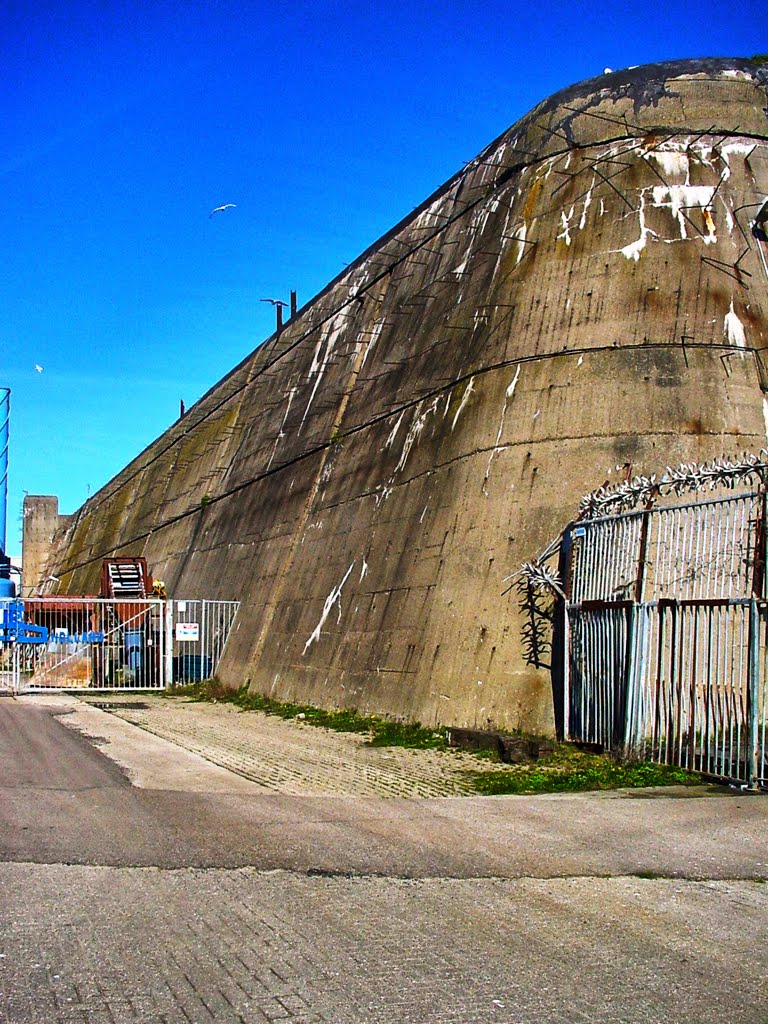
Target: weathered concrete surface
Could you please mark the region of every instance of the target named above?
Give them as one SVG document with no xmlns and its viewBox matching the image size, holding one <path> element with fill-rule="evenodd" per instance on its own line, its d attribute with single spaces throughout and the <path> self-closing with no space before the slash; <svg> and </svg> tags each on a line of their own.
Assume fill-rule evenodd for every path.
<svg viewBox="0 0 768 1024">
<path fill-rule="evenodd" d="M 72 519 L 71 515 L 60 515 L 58 511 L 58 497 L 46 495 L 33 496 L 26 495 L 23 504 L 23 545 L 24 555 L 22 573 L 22 596 L 30 596 L 41 591 L 35 587 L 41 588 L 46 578 L 46 563 L 50 553 L 52 543 L 57 532 L 64 530 Z"/>
<path fill-rule="evenodd" d="M 231 785 L 211 785 L 174 773 L 168 788 L 162 774 L 149 774 L 143 756 L 145 740 L 135 727 L 103 713 L 105 730 L 136 732 L 132 755 L 130 742 L 120 746 L 119 765 L 109 757 L 111 744 L 92 740 L 63 724 L 71 718 L 52 705 L 4 700 L 0 705 L 0 762 L 3 766 L 0 806 L 0 861 L 163 867 L 219 867 L 413 878 L 539 877 L 645 875 L 708 880 L 768 879 L 765 837 L 768 814 L 768 797 L 725 790 L 719 795 L 690 796 L 689 791 L 652 790 L 523 797 L 452 797 L 398 800 L 356 795 L 354 779 L 348 778 L 344 795 L 329 795 L 322 783 L 299 796 L 273 778 L 271 787 L 244 787 L 242 778 L 230 774 Z M 207 756 L 224 762 L 230 738 L 224 725 L 221 740 L 209 732 Z M 255 725 L 244 745 L 251 750 L 251 764 L 258 765 L 259 726 Z M 168 759 L 186 760 L 186 752 L 167 742 Z M 290 766 L 291 745 L 283 743 L 283 766 Z M 143 789 L 130 783 L 140 763 Z"/>
<path fill-rule="evenodd" d="M 767 287 L 749 221 L 768 191 L 768 70 L 756 61 L 723 59 L 676 62 L 605 75 L 556 94 L 507 131 L 299 312 L 280 336 L 259 348 L 80 510 L 48 562 L 70 594 L 96 589 L 102 554 L 142 552 L 174 596 L 238 597 L 244 605 L 218 674 L 228 684 L 328 706 L 341 705 L 444 724 L 553 729 L 549 674 L 524 663 L 515 594 L 503 596 L 505 576 L 561 531 L 584 492 L 628 470 L 651 473 L 668 464 L 763 446 Z"/>
</svg>

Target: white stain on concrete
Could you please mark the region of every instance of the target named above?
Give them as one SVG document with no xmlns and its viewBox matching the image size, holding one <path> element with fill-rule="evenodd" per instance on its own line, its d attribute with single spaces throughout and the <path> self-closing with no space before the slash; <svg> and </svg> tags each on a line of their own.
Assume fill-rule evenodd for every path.
<svg viewBox="0 0 768 1024">
<path fill-rule="evenodd" d="M 687 184 L 689 180 L 690 168 L 690 162 L 686 143 L 680 143 L 676 145 L 668 144 L 663 148 L 653 150 L 643 155 L 648 160 L 652 160 L 659 165 L 660 171 L 665 178 L 682 177 Z"/>
<path fill-rule="evenodd" d="M 309 411 L 329 363 L 334 353 L 334 346 L 345 328 L 348 320 L 346 312 L 341 311 L 326 324 L 316 345 L 313 355 L 313 359 L 309 371 L 309 378 L 314 377 L 314 385 L 303 415 L 298 431 L 300 434 Z"/>
<path fill-rule="evenodd" d="M 365 344 L 365 350 L 360 365 L 360 371 L 364 367 L 367 359 L 377 342 L 382 332 L 384 325 L 384 320 L 380 319 L 375 322 L 368 338 Z"/>
<path fill-rule="evenodd" d="M 391 447 L 395 441 L 396 437 L 405 415 L 405 411 L 402 411 L 399 416 L 386 440 L 382 450 L 383 451 Z"/>
<path fill-rule="evenodd" d="M 470 397 L 474 393 L 473 384 L 473 377 L 470 377 L 469 381 L 466 387 L 460 403 L 453 420 L 451 427 L 452 433 L 455 428 L 457 422 Z"/>
<path fill-rule="evenodd" d="M 334 605 L 338 605 L 338 620 L 340 623 L 341 615 L 341 602 L 340 600 L 343 587 L 350 575 L 355 564 L 354 560 L 349 567 L 340 583 L 335 587 L 332 590 L 325 600 L 322 614 L 320 620 L 305 644 L 302 656 L 304 656 L 311 644 L 319 640 L 322 629 Z"/>
<path fill-rule="evenodd" d="M 682 241 L 688 238 L 686 225 L 690 226 L 691 210 L 698 208 L 703 210 L 709 233 L 701 238 L 705 244 L 716 242 L 712 210 L 715 188 L 710 186 L 694 186 L 686 184 L 682 185 L 661 185 L 652 187 L 653 207 L 660 209 L 669 209 L 672 216 L 677 219 L 680 233 Z M 706 214 L 710 214 L 707 222 Z"/>
<path fill-rule="evenodd" d="M 563 211 L 561 211 L 561 221 L 562 219 L 563 230 L 556 236 L 557 240 L 561 239 L 565 241 L 566 245 L 570 246 L 571 242 L 570 227 L 570 221 L 574 213 L 574 207 L 572 206 L 567 214 Z"/>
<path fill-rule="evenodd" d="M 516 233 L 517 251 L 515 262 L 515 267 L 519 264 L 525 252 L 528 227 L 524 221 Z"/>
<path fill-rule="evenodd" d="M 513 397 L 520 377 L 521 365 L 518 363 L 513 380 L 511 381 L 506 390 L 495 444 L 490 454 L 482 486 L 482 491 L 487 497 L 487 484 L 490 476 L 493 460 L 501 449 L 500 442 L 502 436 L 507 410 L 509 403 Z"/>
<path fill-rule="evenodd" d="M 645 203 L 644 196 L 641 192 L 640 198 L 639 217 L 640 234 L 637 240 L 631 243 L 619 250 L 627 259 L 632 259 L 636 262 L 638 261 L 641 253 L 645 248 L 649 237 L 657 237 L 655 232 L 646 225 L 645 214 Z"/>
<path fill-rule="evenodd" d="M 289 390 L 287 403 L 284 415 L 266 468 L 268 470 L 271 466 L 277 451 L 280 442 L 285 436 L 284 429 L 291 407 L 294 396 L 298 387 L 294 387 Z"/>
<path fill-rule="evenodd" d="M 715 208 L 717 203 L 717 214 L 728 233 L 732 234 L 736 225 L 725 194 L 719 193 L 719 185 L 710 186 L 691 183 L 692 170 L 696 164 L 706 166 L 713 174 L 722 175 L 721 183 L 731 177 L 737 159 L 746 160 L 757 146 L 752 140 L 738 138 L 716 145 L 709 141 L 689 136 L 663 143 L 643 154 L 644 159 L 658 168 L 657 176 L 665 178 L 666 182 L 640 189 L 640 238 L 619 251 L 628 259 L 637 260 L 651 237 L 668 244 L 695 239 L 709 246 L 717 241 Z M 647 205 L 659 209 L 668 209 L 677 223 L 678 238 L 661 238 L 646 226 L 645 217 Z M 704 228 L 698 226 L 699 209 Z M 695 219 L 691 211 L 696 211 Z"/>
<path fill-rule="evenodd" d="M 375 505 L 377 507 L 386 500 L 391 495 L 393 488 L 386 485 L 382 485 L 377 488 L 377 492 L 375 496 Z"/>
<path fill-rule="evenodd" d="M 587 213 L 592 201 L 592 193 L 595 183 L 595 176 L 593 175 L 592 183 L 584 198 L 582 213 L 579 223 L 579 230 L 583 230 L 586 224 Z"/>
<path fill-rule="evenodd" d="M 728 343 L 742 349 L 746 349 L 747 345 L 745 329 L 742 322 L 734 311 L 733 298 L 730 304 L 729 312 L 725 315 L 724 322 L 723 333 Z"/>
<path fill-rule="evenodd" d="M 418 403 L 415 410 L 413 420 L 406 436 L 398 463 L 395 468 L 393 476 L 399 472 L 405 467 L 413 447 L 417 443 L 426 424 L 428 417 L 434 413 L 440 398 L 436 398 L 423 410 L 422 403 Z"/>
<path fill-rule="evenodd" d="M 498 208 L 499 204 L 499 200 L 494 198 L 490 202 L 483 205 L 479 210 L 474 213 L 472 220 L 472 227 L 479 236 L 483 233 L 492 214 L 494 214 Z"/>
<path fill-rule="evenodd" d="M 729 180 L 733 169 L 732 162 L 733 157 L 740 157 L 745 160 L 750 156 L 756 146 L 755 142 L 745 141 L 732 141 L 718 147 L 718 150 L 726 166 L 724 172 L 724 180 Z"/>
<path fill-rule="evenodd" d="M 367 573 L 369 568 L 365 558 L 363 558 L 360 576 L 359 581 L 361 582 Z"/>
</svg>

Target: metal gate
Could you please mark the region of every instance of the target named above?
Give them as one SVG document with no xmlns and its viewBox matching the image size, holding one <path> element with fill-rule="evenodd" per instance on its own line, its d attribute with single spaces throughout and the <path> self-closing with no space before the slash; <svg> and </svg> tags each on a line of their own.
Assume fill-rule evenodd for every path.
<svg viewBox="0 0 768 1024">
<path fill-rule="evenodd" d="M 161 690 L 175 683 L 207 678 L 215 673 L 239 607 L 238 601 L 171 601 L 158 598 L 125 600 L 63 597 L 0 599 L 0 688 L 16 693 L 46 690 Z"/>
<path fill-rule="evenodd" d="M 177 600 L 173 602 L 173 641 L 172 678 L 175 683 L 195 682 L 213 676 L 220 661 L 228 638 L 233 627 L 239 607 L 239 601 Z"/>
<path fill-rule="evenodd" d="M 578 523 L 570 527 L 563 537 L 565 639 L 563 664 L 565 737 L 665 763 L 673 764 L 754 787 L 768 784 L 767 744 L 768 694 L 768 604 L 765 599 L 765 493 L 760 491 L 719 499 L 645 510 Z"/>
</svg>

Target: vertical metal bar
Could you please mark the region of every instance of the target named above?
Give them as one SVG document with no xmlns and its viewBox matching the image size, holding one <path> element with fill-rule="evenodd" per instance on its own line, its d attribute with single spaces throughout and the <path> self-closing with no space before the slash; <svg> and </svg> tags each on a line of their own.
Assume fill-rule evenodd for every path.
<svg viewBox="0 0 768 1024">
<path fill-rule="evenodd" d="M 693 529 L 696 539 L 695 550 L 692 557 L 691 570 L 691 598 L 701 597 L 701 581 L 702 573 L 701 569 L 702 553 L 705 549 L 705 534 L 703 534 L 702 519 L 706 529 L 707 517 L 707 505 L 692 510 Z"/>
<path fill-rule="evenodd" d="M 754 558 L 752 585 L 752 594 L 759 599 L 763 598 L 765 594 L 765 561 L 766 553 L 765 549 L 766 531 L 766 491 L 765 486 L 761 484 L 758 491 L 755 521 Z"/>
<path fill-rule="evenodd" d="M 717 609 L 709 608 L 707 618 L 707 638 L 706 679 L 704 688 L 703 707 L 703 725 L 701 743 L 701 754 L 699 760 L 699 770 L 708 771 L 710 767 L 711 753 L 711 708 L 713 665 L 715 654 L 713 639 L 714 635 L 713 625 Z"/>
<path fill-rule="evenodd" d="M 167 600 L 165 603 L 164 621 L 162 627 L 165 639 L 164 677 L 163 682 L 163 688 L 174 686 L 173 658 L 174 642 L 174 600 Z"/>
<path fill-rule="evenodd" d="M 766 775 L 766 765 L 768 758 L 768 750 L 766 746 L 766 725 L 768 721 L 768 626 L 766 620 L 766 605 L 761 602 L 758 606 L 760 617 L 762 638 L 761 649 L 765 652 L 762 662 L 762 670 L 759 681 L 760 702 L 759 717 L 762 722 L 761 733 L 759 739 L 758 762 L 759 766 L 758 779 L 762 785 L 768 783 L 768 775 Z"/>
<path fill-rule="evenodd" d="M 753 597 L 750 602 L 750 655 L 748 679 L 747 709 L 748 725 L 747 731 L 748 739 L 747 764 L 747 784 L 750 789 L 759 789 L 758 776 L 758 720 L 759 650 L 758 605 L 757 600 Z"/>
<path fill-rule="evenodd" d="M 563 652 L 562 657 L 563 662 L 562 669 L 563 691 L 563 737 L 566 741 L 571 739 L 571 710 L 570 706 L 571 696 L 571 673 L 570 669 L 571 635 L 569 600 L 563 600 L 562 607 Z M 232 627 L 230 622 L 226 635 Z"/>
<path fill-rule="evenodd" d="M 688 720 L 688 739 L 686 757 L 686 767 L 690 770 L 694 766 L 696 745 L 697 709 L 697 678 L 699 643 L 699 606 L 694 606 L 692 610 L 692 626 L 690 667 L 689 698 L 690 702 Z"/>
<path fill-rule="evenodd" d="M 207 664 L 206 655 L 206 648 L 208 633 L 206 618 L 207 612 L 207 602 L 204 598 L 200 603 L 200 644 L 201 660 L 200 664 L 201 668 L 201 680 L 205 675 L 205 668 Z"/>
<path fill-rule="evenodd" d="M 650 518 L 651 512 L 647 509 L 642 514 L 639 521 L 638 551 L 637 564 L 637 572 L 634 597 L 635 602 L 642 602 L 644 597 L 646 569 L 649 541 Z"/>
<path fill-rule="evenodd" d="M 628 698 L 634 665 L 635 615 L 637 606 L 634 602 L 626 609 L 624 645 L 624 659 L 623 672 L 617 672 L 614 684 L 613 705 L 613 718 L 611 732 L 611 743 L 613 749 L 622 749 L 626 744 Z"/>
</svg>

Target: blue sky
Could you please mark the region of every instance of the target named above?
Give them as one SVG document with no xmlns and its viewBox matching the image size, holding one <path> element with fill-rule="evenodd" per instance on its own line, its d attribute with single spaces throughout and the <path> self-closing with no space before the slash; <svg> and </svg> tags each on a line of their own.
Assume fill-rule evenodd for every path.
<svg viewBox="0 0 768 1024">
<path fill-rule="evenodd" d="M 272 332 L 275 313 L 261 298 L 298 292 L 301 305 L 484 146 L 548 94 L 605 69 L 683 57 L 750 55 L 768 50 L 764 1 L 746 0 L 735 8 L 711 0 L 634 4 L 485 2 L 289 3 L 24 3 L 5 6 L 0 47 L 4 83 L 0 93 L 0 386 L 12 388 L 12 426 L 7 551 L 19 552 L 22 492 L 58 494 L 61 512 L 71 512 L 177 418 L 180 398 L 189 405 Z M 237 206 L 209 219 L 211 208 L 231 202 Z"/>
</svg>

